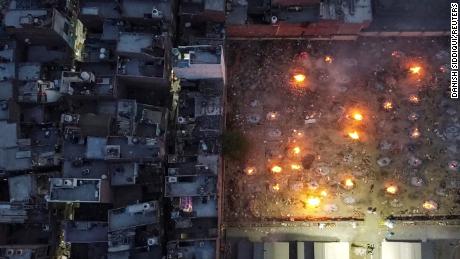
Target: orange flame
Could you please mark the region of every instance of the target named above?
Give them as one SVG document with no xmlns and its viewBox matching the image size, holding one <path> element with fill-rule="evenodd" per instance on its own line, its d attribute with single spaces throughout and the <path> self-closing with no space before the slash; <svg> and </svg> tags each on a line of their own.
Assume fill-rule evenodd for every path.
<svg viewBox="0 0 460 259">
<path fill-rule="evenodd" d="M 398 187 L 394 185 L 391 185 L 386 188 L 386 192 L 390 194 L 396 194 L 398 191 Z"/>
<path fill-rule="evenodd" d="M 420 137 L 421 134 L 418 128 L 414 128 L 412 132 L 411 131 L 411 136 L 412 138 L 416 138 Z"/>
<path fill-rule="evenodd" d="M 409 101 L 414 104 L 416 104 L 420 102 L 420 100 L 418 96 L 416 95 L 410 95 L 409 97 Z"/>
<path fill-rule="evenodd" d="M 282 167 L 281 167 L 277 165 L 276 165 L 272 167 L 271 170 L 273 173 L 281 173 L 282 171 Z"/>
<path fill-rule="evenodd" d="M 355 112 L 352 116 L 353 119 L 357 121 L 362 121 L 363 119 L 363 115 L 361 113 L 357 112 Z"/>
<path fill-rule="evenodd" d="M 421 73 L 422 67 L 417 65 L 413 66 L 412 65 L 409 69 L 410 73 L 418 75 Z"/>
<path fill-rule="evenodd" d="M 293 76 L 295 82 L 298 83 L 303 83 L 305 81 L 306 77 L 304 74 L 298 73 Z"/>
<path fill-rule="evenodd" d="M 279 191 L 280 189 L 280 185 L 277 183 L 273 185 L 272 188 L 274 191 Z"/>
<path fill-rule="evenodd" d="M 319 197 L 311 196 L 312 197 L 308 197 L 306 202 L 309 207 L 318 207 L 320 205 L 321 201 Z"/>
<path fill-rule="evenodd" d="M 297 155 L 300 154 L 301 150 L 301 148 L 297 146 L 293 148 L 292 151 L 293 153 Z"/>
<path fill-rule="evenodd" d="M 248 167 L 244 170 L 247 175 L 252 175 L 254 174 L 256 170 L 255 167 Z"/>
<path fill-rule="evenodd" d="M 354 187 L 354 183 L 352 179 L 351 178 L 347 178 L 344 182 L 345 187 L 349 188 L 353 188 Z"/>
<path fill-rule="evenodd" d="M 386 110 L 390 110 L 393 109 L 393 103 L 390 101 L 385 101 L 383 104 L 383 108 Z"/>
<path fill-rule="evenodd" d="M 327 197 L 328 195 L 327 191 L 324 190 L 320 192 L 320 195 L 323 197 Z"/>
<path fill-rule="evenodd" d="M 300 170 L 301 169 L 301 165 L 297 164 L 291 164 L 291 169 L 294 170 Z"/>
<path fill-rule="evenodd" d="M 428 210 L 433 210 L 437 209 L 437 204 L 433 201 L 425 201 L 422 205 L 422 207 Z"/>
<path fill-rule="evenodd" d="M 358 140 L 360 137 L 358 132 L 356 131 L 352 131 L 354 132 L 349 132 L 348 135 L 351 139 L 356 140 Z"/>
</svg>

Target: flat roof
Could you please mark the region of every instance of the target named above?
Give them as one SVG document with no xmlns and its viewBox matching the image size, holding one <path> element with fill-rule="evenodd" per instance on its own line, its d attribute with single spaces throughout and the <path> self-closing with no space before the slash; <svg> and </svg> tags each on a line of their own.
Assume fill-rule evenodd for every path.
<svg viewBox="0 0 460 259">
<path fill-rule="evenodd" d="M 143 49 L 151 47 L 153 42 L 153 36 L 152 34 L 136 33 L 120 33 L 119 36 L 117 43 L 116 51 L 118 52 L 129 53 L 143 53 Z M 133 4 L 130 1 L 129 5 Z"/>
<path fill-rule="evenodd" d="M 216 248 L 216 242 L 213 240 L 198 240 L 196 241 L 183 241 L 179 242 L 177 241 L 169 242 L 167 246 L 168 255 L 170 255 L 174 258 L 178 258 L 178 255 L 181 254 L 183 259 L 192 259 L 196 258 L 205 259 L 210 259 L 215 258 Z"/>
<path fill-rule="evenodd" d="M 166 183 L 165 196 L 169 197 L 192 196 L 203 196 L 212 195 L 216 193 L 217 177 L 214 175 L 199 175 L 195 176 L 182 176 L 166 177 Z"/>
<path fill-rule="evenodd" d="M 101 179 L 89 179 L 67 178 L 50 178 L 50 192 L 49 201 L 52 202 L 101 202 Z"/>
<path fill-rule="evenodd" d="M 29 202 L 32 197 L 37 194 L 37 187 L 36 178 L 32 175 L 23 175 L 10 177 L 8 179 L 10 202 Z"/>
<path fill-rule="evenodd" d="M 137 163 L 111 163 L 108 170 L 109 170 L 111 181 L 111 185 L 116 186 L 129 185 L 136 184 L 136 180 L 139 173 L 139 164 Z"/>
<path fill-rule="evenodd" d="M 139 226 L 153 224 L 160 222 L 160 213 L 161 209 L 158 201 L 151 201 L 148 202 L 130 205 L 126 207 L 117 209 L 109 210 L 108 217 L 109 231 L 115 231 L 129 228 Z"/>
<path fill-rule="evenodd" d="M 21 19 L 25 19 L 26 18 L 30 15 L 34 17 L 47 16 L 48 16 L 48 11 L 44 9 L 28 10 L 21 10 L 18 9 L 14 10 L 8 10 L 5 15 L 4 20 L 4 25 L 7 27 L 24 28 L 22 24 L 21 23 Z"/>
<path fill-rule="evenodd" d="M 103 242 L 107 242 L 108 238 L 107 234 L 108 226 L 107 222 L 89 221 L 63 221 L 64 229 L 64 241 L 72 243 L 86 243 Z"/>
</svg>

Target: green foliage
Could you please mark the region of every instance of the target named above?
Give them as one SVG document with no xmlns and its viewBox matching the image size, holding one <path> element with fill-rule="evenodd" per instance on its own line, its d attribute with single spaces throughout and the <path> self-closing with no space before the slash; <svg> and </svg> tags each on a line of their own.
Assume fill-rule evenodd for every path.
<svg viewBox="0 0 460 259">
<path fill-rule="evenodd" d="M 249 150 L 249 143 L 248 139 L 244 136 L 242 132 L 238 131 L 228 131 L 223 133 L 222 137 L 223 153 L 224 157 L 234 160 L 241 160 L 245 159 L 247 154 Z"/>
</svg>

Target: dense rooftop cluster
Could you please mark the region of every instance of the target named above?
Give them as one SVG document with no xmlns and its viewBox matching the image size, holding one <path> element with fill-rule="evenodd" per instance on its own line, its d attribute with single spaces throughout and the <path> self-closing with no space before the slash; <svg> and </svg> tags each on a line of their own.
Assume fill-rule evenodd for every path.
<svg viewBox="0 0 460 259">
<path fill-rule="evenodd" d="M 223 35 L 219 29 L 213 35 L 191 28 L 184 32 L 178 24 L 197 19 L 194 26 L 220 27 L 222 20 L 206 22 L 206 10 L 213 9 L 213 15 L 223 17 L 223 9 L 218 6 L 205 6 L 202 10 L 174 1 L 141 0 L 127 1 L 17 1 L 4 5 L 1 45 L 0 99 L 2 108 L 0 119 L 0 169 L 3 177 L 0 209 L 1 235 L 7 239 L 0 245 L 0 256 L 8 258 L 109 258 L 215 258 L 218 250 L 218 187 L 221 163 L 219 138 L 223 128 L 223 90 L 224 82 Z"/>
<path fill-rule="evenodd" d="M 387 36 L 447 36 L 447 0 L 431 1 L 350 0 L 6 0 L 0 2 L 0 180 L 0 257 L 11 259 L 84 258 L 132 259 L 155 258 L 180 259 L 342 258 L 340 253 L 326 257 L 326 250 L 350 250 L 352 244 L 344 242 L 261 243 L 229 238 L 234 232 L 243 237 L 248 233 L 244 227 L 272 223 L 287 227 L 286 221 L 314 224 L 310 220 L 347 220 L 354 229 L 369 215 L 381 215 L 387 226 L 395 226 L 394 220 L 458 218 L 459 191 L 458 142 L 459 138 L 458 107 L 444 97 L 441 85 L 447 84 L 448 67 L 445 47 L 437 37 L 426 41 L 378 41 Z M 297 38 L 305 41 L 254 41 L 225 44 L 226 38 Z M 344 43 L 309 40 L 326 38 L 332 40 L 358 40 Z M 365 255 L 375 248 L 354 246 Z M 319 230 L 334 224 L 320 222 Z M 409 249 L 417 250 L 422 246 L 415 244 Z M 359 38 L 378 37 L 377 41 Z"/>
</svg>

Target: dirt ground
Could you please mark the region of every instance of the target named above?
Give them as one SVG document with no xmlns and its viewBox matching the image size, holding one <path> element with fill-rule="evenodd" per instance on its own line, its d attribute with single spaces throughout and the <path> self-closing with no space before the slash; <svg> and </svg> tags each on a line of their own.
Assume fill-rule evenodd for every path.
<svg viewBox="0 0 460 259">
<path fill-rule="evenodd" d="M 227 129 L 241 131 L 250 143 L 250 151 L 242 161 L 225 160 L 225 221 L 230 224 L 271 221 L 363 218 L 370 208 L 384 218 L 390 215 L 399 216 L 459 215 L 459 155 L 460 125 L 459 121 L 460 107 L 456 101 L 449 99 L 448 40 L 444 38 L 406 39 L 360 39 L 356 41 L 229 41 L 226 50 L 228 72 L 227 115 Z M 304 74 L 305 80 L 301 82 L 295 80 L 294 75 Z"/>
</svg>

